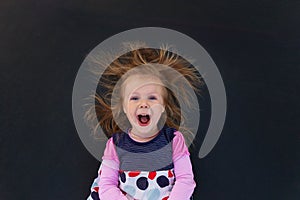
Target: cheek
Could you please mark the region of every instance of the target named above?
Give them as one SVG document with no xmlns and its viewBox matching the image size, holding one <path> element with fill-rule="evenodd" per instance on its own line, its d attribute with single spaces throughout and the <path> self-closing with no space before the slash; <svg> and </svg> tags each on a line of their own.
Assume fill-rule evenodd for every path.
<svg viewBox="0 0 300 200">
<path fill-rule="evenodd" d="M 158 103 L 151 106 L 152 111 L 156 113 L 156 114 L 160 114 L 164 112 L 165 108 L 166 107 L 162 104 Z"/>
<path fill-rule="evenodd" d="M 126 112 L 124 113 L 130 113 L 131 114 L 135 112 L 135 108 L 136 106 L 132 103 L 126 103 L 128 104 L 124 104 L 123 107 Z"/>
<path fill-rule="evenodd" d="M 131 113 L 135 113 L 136 111 L 136 106 L 133 104 L 129 105 L 128 107 Z"/>
</svg>

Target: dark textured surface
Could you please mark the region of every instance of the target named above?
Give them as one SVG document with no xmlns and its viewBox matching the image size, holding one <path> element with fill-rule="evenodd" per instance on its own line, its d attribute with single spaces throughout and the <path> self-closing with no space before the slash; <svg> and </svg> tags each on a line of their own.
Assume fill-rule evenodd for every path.
<svg viewBox="0 0 300 200">
<path fill-rule="evenodd" d="M 69 199 L 84 199 L 88 195 L 91 182 L 97 172 L 98 162 L 87 151 L 77 135 L 72 116 L 71 98 L 73 85 L 77 71 L 85 57 L 94 47 L 107 38 L 122 31 L 143 26 L 153 26 L 169 28 L 185 33 L 200 43 L 209 53 L 219 68 L 226 88 L 228 100 L 228 109 L 226 123 L 220 139 L 211 153 L 202 160 L 196 158 L 204 135 L 199 134 L 198 140 L 191 150 L 197 186 L 194 196 L 195 200 L 270 199 L 295 200 L 300 198 L 300 105 L 299 87 L 300 83 L 300 2 L 291 0 L 283 1 L 218 1 L 136 1 L 98 1 L 94 0 L 38 1 L 7 1 L 0 2 L 0 122 L 0 199 L 42 199 L 46 200 Z M 203 101 L 203 116 L 209 115 L 208 101 Z M 204 119 L 200 132 L 204 131 L 207 124 Z"/>
</svg>

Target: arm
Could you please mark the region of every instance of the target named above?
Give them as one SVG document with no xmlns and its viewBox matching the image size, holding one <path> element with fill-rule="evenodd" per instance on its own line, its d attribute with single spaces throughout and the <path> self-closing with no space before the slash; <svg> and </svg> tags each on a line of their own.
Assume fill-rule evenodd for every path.
<svg viewBox="0 0 300 200">
<path fill-rule="evenodd" d="M 118 175 L 119 171 L 108 166 L 104 164 L 103 165 L 101 171 L 101 175 L 99 183 L 98 182 L 99 188 L 99 198 L 102 200 L 127 200 L 127 199 L 123 193 L 121 191 L 118 186 Z"/>
<path fill-rule="evenodd" d="M 102 163 L 98 173 L 98 177 L 95 179 L 95 183 L 92 185 L 98 185 L 98 194 L 100 199 L 103 200 L 128 200 L 125 196 L 121 191 L 118 186 L 119 166 L 119 162 L 117 154 L 115 150 L 115 149 L 112 138 L 110 138 L 107 142 L 103 157 L 102 158 Z"/>
<path fill-rule="evenodd" d="M 173 140 L 173 154 L 174 172 L 176 179 L 176 180 L 170 195 L 169 200 L 189 200 L 193 193 L 194 189 L 196 185 L 194 179 L 191 162 L 189 157 L 189 153 L 184 141 L 184 139 L 181 133 L 177 131 Z"/>
</svg>

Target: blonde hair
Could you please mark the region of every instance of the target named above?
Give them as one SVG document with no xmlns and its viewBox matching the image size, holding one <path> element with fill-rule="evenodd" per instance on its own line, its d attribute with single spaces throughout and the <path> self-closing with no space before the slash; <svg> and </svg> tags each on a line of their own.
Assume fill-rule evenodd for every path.
<svg viewBox="0 0 300 200">
<path fill-rule="evenodd" d="M 88 124 L 93 130 L 95 136 L 100 125 L 106 135 L 109 137 L 114 133 L 122 131 L 119 125 L 120 125 L 119 120 L 123 124 L 128 124 L 128 120 L 122 108 L 122 95 L 114 95 L 113 93 L 121 94 L 122 84 L 129 77 L 134 74 L 147 74 L 156 76 L 161 80 L 163 85 L 165 85 L 166 81 L 170 84 L 175 84 L 178 90 L 183 89 L 180 93 L 186 104 L 191 107 L 188 91 L 184 90 L 184 86 L 178 82 L 177 78 L 171 79 L 167 79 L 168 75 L 168 71 L 156 66 L 161 65 L 167 66 L 175 70 L 187 80 L 191 88 L 198 93 L 200 92 L 200 87 L 203 83 L 199 73 L 191 63 L 177 54 L 171 52 L 168 48 L 154 49 L 144 45 L 138 49 L 134 49 L 116 58 L 102 73 L 97 90 L 101 91 L 91 95 L 95 102 L 95 104 L 89 106 L 89 107 L 85 114 L 85 119 Z M 179 127 L 184 130 L 184 134 L 189 132 L 189 128 L 184 126 L 184 115 L 181 111 L 179 103 L 173 91 L 165 86 L 163 98 L 165 109 L 166 118 L 165 125 L 179 130 Z M 95 75 L 99 74 L 97 71 L 97 67 L 105 67 L 100 64 L 92 71 Z M 137 48 L 128 42 L 125 46 L 128 48 Z M 140 70 L 136 70 L 138 66 L 145 66 Z M 116 121 L 114 117 L 118 117 L 118 124 Z M 97 124 L 93 123 L 96 119 Z"/>
</svg>

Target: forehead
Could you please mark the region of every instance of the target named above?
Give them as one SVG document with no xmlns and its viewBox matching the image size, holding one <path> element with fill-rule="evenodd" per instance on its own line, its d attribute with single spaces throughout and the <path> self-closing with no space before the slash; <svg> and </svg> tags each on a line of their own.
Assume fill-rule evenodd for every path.
<svg viewBox="0 0 300 200">
<path fill-rule="evenodd" d="M 160 79 L 154 76 L 150 75 L 132 75 L 124 81 L 123 85 L 123 88 L 125 95 L 136 91 L 145 92 L 149 91 L 161 92 L 164 86 Z"/>
</svg>

